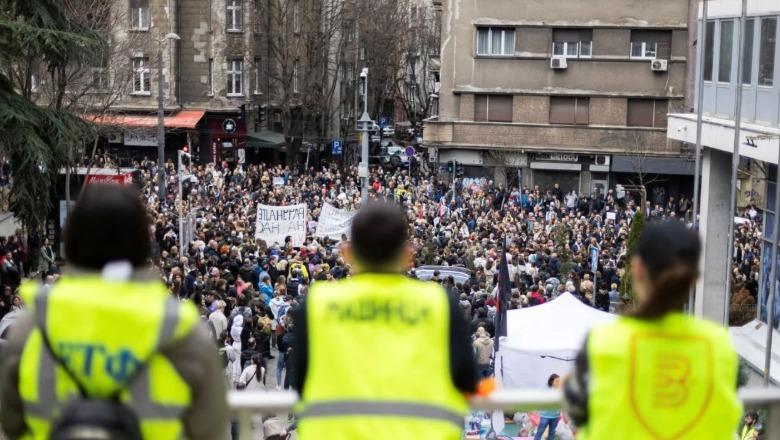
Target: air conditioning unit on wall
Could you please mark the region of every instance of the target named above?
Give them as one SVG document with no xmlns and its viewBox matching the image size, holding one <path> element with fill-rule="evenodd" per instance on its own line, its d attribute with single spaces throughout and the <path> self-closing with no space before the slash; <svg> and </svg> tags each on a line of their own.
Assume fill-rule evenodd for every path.
<svg viewBox="0 0 780 440">
<path fill-rule="evenodd" d="M 668 61 L 663 59 L 653 59 L 651 62 L 651 70 L 655 72 L 666 72 L 668 69 Z"/>
<path fill-rule="evenodd" d="M 604 166 L 609 166 L 611 161 L 611 157 L 608 155 L 597 155 L 596 154 L 594 163 L 597 165 Z"/>
<path fill-rule="evenodd" d="M 555 56 L 550 59 L 550 68 L 553 69 L 567 69 L 567 59 L 564 57 Z"/>
</svg>

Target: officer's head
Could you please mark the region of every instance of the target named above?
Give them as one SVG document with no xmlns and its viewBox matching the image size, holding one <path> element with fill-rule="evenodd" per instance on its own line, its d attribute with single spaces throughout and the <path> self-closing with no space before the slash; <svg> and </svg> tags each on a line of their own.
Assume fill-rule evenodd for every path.
<svg viewBox="0 0 780 440">
<path fill-rule="evenodd" d="M 360 271 L 369 272 L 401 272 L 406 269 L 412 256 L 407 246 L 408 232 L 408 223 L 403 213 L 397 206 L 386 203 L 373 202 L 361 208 L 352 220 L 352 240 L 347 251 L 347 256 L 353 266 L 358 267 Z"/>
<path fill-rule="evenodd" d="M 150 255 L 151 239 L 147 212 L 136 190 L 126 186 L 103 184 L 89 184 L 83 189 L 75 206 L 68 216 L 64 232 L 65 256 L 70 263 L 77 267 L 88 269 L 101 270 L 108 262 L 127 261 L 134 267 L 140 267 L 146 264 Z"/>
<path fill-rule="evenodd" d="M 698 276 L 698 265 L 701 247 L 698 235 L 679 221 L 670 220 L 661 222 L 652 222 L 646 225 L 640 236 L 631 265 L 632 286 L 637 298 L 637 308 L 635 315 L 642 318 L 652 319 L 660 317 L 672 310 L 679 310 L 687 301 L 690 289 Z"/>
</svg>

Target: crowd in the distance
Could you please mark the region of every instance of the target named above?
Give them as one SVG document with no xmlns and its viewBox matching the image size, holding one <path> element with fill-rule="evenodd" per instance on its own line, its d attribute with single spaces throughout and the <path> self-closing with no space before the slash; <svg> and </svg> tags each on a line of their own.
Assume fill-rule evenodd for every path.
<svg viewBox="0 0 780 440">
<path fill-rule="evenodd" d="M 245 387 L 251 372 L 259 372 L 249 386 L 263 386 L 266 360 L 272 356 L 271 346 L 279 348 L 275 384 L 288 385 L 285 360 L 294 346 L 291 313 L 313 283 L 347 278 L 353 270 L 340 254 L 342 236 L 317 239 L 309 233 L 303 246 L 293 247 L 289 239 L 283 243 L 266 243 L 255 238 L 256 205 L 308 205 L 308 232 L 315 231 L 323 203 L 352 211 L 360 206 L 360 185 L 354 167 L 342 170 L 335 166 L 312 167 L 304 172 L 281 166 L 212 164 L 192 166 L 183 180 L 183 194 L 178 195 L 178 173 L 172 161 L 167 162 L 165 198 L 160 204 L 155 162 L 144 159 L 133 164 L 140 172 L 140 181 L 153 224 L 153 235 L 163 279 L 174 296 L 195 302 L 220 344 L 229 382 L 235 388 Z M 497 277 L 502 241 L 510 257 L 507 264 L 512 288 L 510 308 L 538 305 L 567 291 L 588 305 L 613 312 L 621 305 L 620 286 L 626 271 L 626 246 L 632 220 L 638 211 L 651 218 L 690 218 L 691 202 L 686 198 L 642 206 L 634 195 L 611 189 L 605 194 L 564 193 L 557 184 L 549 188 L 495 185 L 487 179 L 458 179 L 453 185 L 421 170 L 372 168 L 369 197 L 399 203 L 408 215 L 416 267 L 424 265 L 458 266 L 470 269 L 470 278 L 463 283 L 446 276 L 433 275 L 460 304 L 474 331 L 480 364 L 484 364 L 493 330 Z M 744 214 L 751 219 L 737 227 L 734 278 L 741 304 L 755 304 L 759 268 L 760 212 L 752 205 Z M 20 235 L 2 242 L 4 299 L 3 313 L 14 307 L 14 290 L 31 265 L 24 253 L 36 253 L 40 272 L 55 276 L 59 269 L 47 259 L 53 252 L 37 242 L 29 247 Z M 180 210 L 195 219 L 192 241 L 181 244 L 178 236 Z M 598 254 L 597 269 L 593 271 L 591 254 Z"/>
</svg>

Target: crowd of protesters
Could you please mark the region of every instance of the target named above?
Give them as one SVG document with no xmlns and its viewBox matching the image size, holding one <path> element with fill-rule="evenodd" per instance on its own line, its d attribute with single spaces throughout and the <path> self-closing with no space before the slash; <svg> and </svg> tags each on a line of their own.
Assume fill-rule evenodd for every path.
<svg viewBox="0 0 780 440">
<path fill-rule="evenodd" d="M 167 162 L 165 198 L 160 202 L 156 164 L 148 159 L 134 163 L 140 173 L 138 177 L 151 217 L 157 264 L 171 293 L 183 300 L 193 300 L 219 343 L 227 378 L 233 388 L 263 387 L 271 373 L 277 387 L 289 387 L 292 374 L 286 361 L 294 347 L 292 311 L 304 299 L 311 284 L 348 277 L 353 270 L 340 253 L 344 237 L 315 238 L 310 233 L 302 246 L 293 247 L 289 238 L 283 243 L 267 243 L 254 238 L 256 206 L 307 204 L 309 232 L 315 231 L 323 203 L 353 211 L 360 206 L 360 185 L 354 167 L 344 170 L 328 165 L 299 172 L 282 166 L 192 165 L 183 176 L 180 195 L 176 165 Z M 620 286 L 626 271 L 627 241 L 633 217 L 639 212 L 650 218 L 677 218 L 690 221 L 691 201 L 684 197 L 653 205 L 615 188 L 596 195 L 563 191 L 557 184 L 549 188 L 495 185 L 487 179 L 459 179 L 453 184 L 421 170 L 390 169 L 371 169 L 369 197 L 399 203 L 408 214 L 416 267 L 424 265 L 457 266 L 470 269 L 470 278 L 463 282 L 433 274 L 451 296 L 456 297 L 472 327 L 474 346 L 483 374 L 487 374 L 492 346 L 498 268 L 503 247 L 507 253 L 511 292 L 510 309 L 542 304 L 567 291 L 587 304 L 605 311 L 616 311 L 621 304 Z M 23 277 L 40 273 L 49 284 L 57 277 L 56 255 L 49 244 L 34 233 L 24 237 L 19 233 L 0 242 L 3 293 L 0 314 L 23 306 L 14 293 Z M 749 220 L 738 225 L 735 246 L 734 273 L 735 290 L 742 291 L 741 302 L 755 304 L 759 267 L 760 213 L 753 204 L 744 211 Z M 179 242 L 179 212 L 190 213 L 195 225 L 190 243 Z M 276 371 L 268 371 L 266 360 L 276 357 Z M 594 269 L 592 255 L 599 255 Z"/>
</svg>

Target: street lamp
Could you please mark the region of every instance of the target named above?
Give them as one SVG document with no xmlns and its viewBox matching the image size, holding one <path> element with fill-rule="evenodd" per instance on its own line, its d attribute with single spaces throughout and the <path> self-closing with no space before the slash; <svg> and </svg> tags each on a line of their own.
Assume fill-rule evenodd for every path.
<svg viewBox="0 0 780 440">
<path fill-rule="evenodd" d="M 174 33 L 168 33 L 160 40 L 158 40 L 158 186 L 160 205 L 160 209 L 162 209 L 162 204 L 166 194 L 165 183 L 164 161 L 165 139 L 164 114 L 163 75 L 163 62 L 162 45 L 164 41 L 180 40 L 180 37 Z"/>
<path fill-rule="evenodd" d="M 369 154 L 368 149 L 369 135 L 369 131 L 373 124 L 373 122 L 367 112 L 367 84 L 368 68 L 363 68 L 360 74 L 362 82 L 362 90 L 364 110 L 357 122 L 357 130 L 362 133 L 361 138 L 361 161 L 358 168 L 358 176 L 362 179 L 361 192 L 361 203 L 365 204 L 368 197 L 368 158 Z"/>
</svg>

